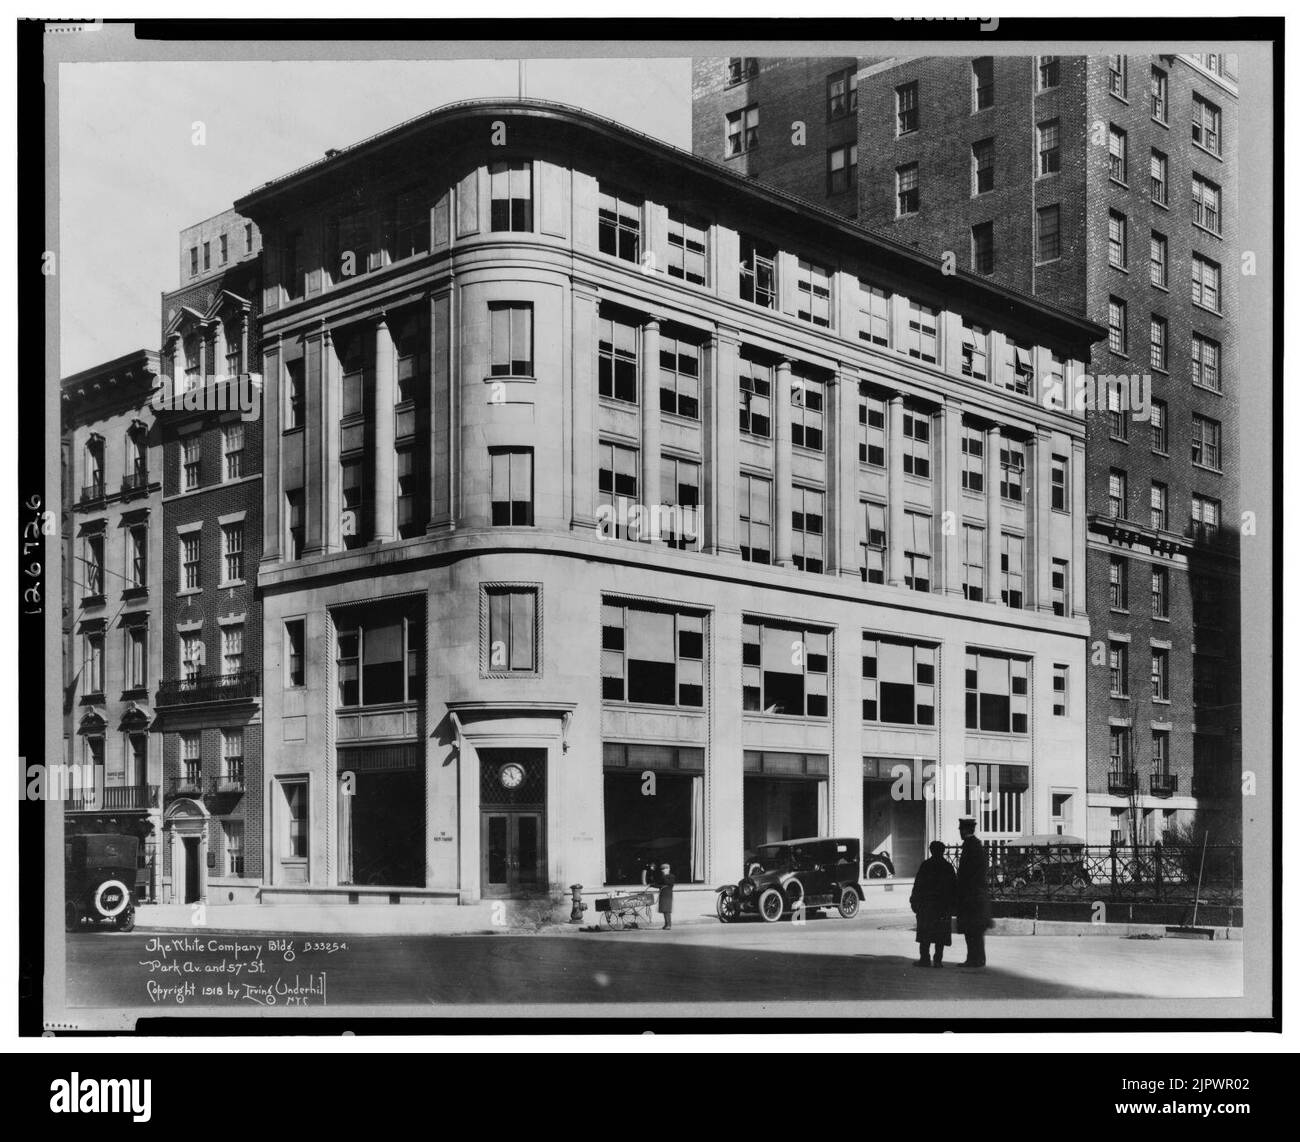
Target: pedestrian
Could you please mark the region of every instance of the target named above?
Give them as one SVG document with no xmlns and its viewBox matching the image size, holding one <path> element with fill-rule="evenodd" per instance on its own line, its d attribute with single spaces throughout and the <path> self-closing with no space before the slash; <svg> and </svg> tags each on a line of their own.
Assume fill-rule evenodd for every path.
<svg viewBox="0 0 1300 1142">
<path fill-rule="evenodd" d="M 657 911 L 664 916 L 664 930 L 670 930 L 673 905 L 673 888 L 675 884 L 675 878 L 672 874 L 670 864 L 664 863 L 659 866 L 658 874 L 655 878 L 655 882 L 659 887 Z"/>
<path fill-rule="evenodd" d="M 941 968 L 945 948 L 951 945 L 951 920 L 955 909 L 958 877 L 944 856 L 945 844 L 936 840 L 929 845 L 930 857 L 922 863 L 915 875 L 910 900 L 911 907 L 916 916 L 916 941 L 920 947 L 920 956 L 915 966 Z M 933 944 L 933 960 L 929 952 Z"/>
<path fill-rule="evenodd" d="M 985 947 L 985 931 L 993 925 L 987 883 L 987 859 L 982 843 L 975 835 L 976 822 L 973 818 L 966 817 L 959 820 L 959 833 L 962 839 L 962 848 L 957 877 L 956 915 L 958 931 L 965 936 L 967 955 L 964 966 L 981 968 L 986 966 Z"/>
</svg>

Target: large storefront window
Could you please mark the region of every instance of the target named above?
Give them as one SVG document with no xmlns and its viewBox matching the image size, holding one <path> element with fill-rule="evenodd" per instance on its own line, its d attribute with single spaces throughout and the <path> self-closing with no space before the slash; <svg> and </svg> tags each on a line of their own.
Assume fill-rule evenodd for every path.
<svg viewBox="0 0 1300 1142">
<path fill-rule="evenodd" d="M 704 752 L 702 748 L 605 742 L 604 749 L 604 800 L 606 852 L 605 883 L 610 884 L 645 884 L 650 868 L 668 863 L 679 884 L 704 880 Z"/>
<path fill-rule="evenodd" d="M 824 835 L 828 830 L 828 759 L 825 755 L 760 751 L 744 751 L 744 865 L 747 869 L 758 846 L 779 841 Z"/>
<path fill-rule="evenodd" d="M 828 670 L 829 636 L 827 632 L 746 620 L 743 625 L 743 649 L 742 670 L 744 710 L 754 712 L 799 717 L 826 717 L 828 713 Z"/>
<path fill-rule="evenodd" d="M 339 855 L 339 883 L 359 885 L 418 886 L 425 885 L 425 772 L 422 748 L 416 743 L 338 749 L 338 772 L 349 776 L 347 782 L 340 781 L 338 805 Z"/>
<path fill-rule="evenodd" d="M 607 700 L 659 705 L 674 705 L 697 708 L 704 706 L 704 615 L 607 601 L 602 607 L 602 695 Z"/>
<path fill-rule="evenodd" d="M 368 706 L 421 700 L 423 693 L 424 618 L 422 607 L 417 612 L 408 605 L 349 608 L 335 612 L 339 703 L 341 707 Z"/>
</svg>

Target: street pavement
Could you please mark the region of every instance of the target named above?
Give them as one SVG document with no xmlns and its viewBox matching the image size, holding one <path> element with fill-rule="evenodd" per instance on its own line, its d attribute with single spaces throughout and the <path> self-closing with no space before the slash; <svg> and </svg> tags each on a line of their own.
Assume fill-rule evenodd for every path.
<svg viewBox="0 0 1300 1142">
<path fill-rule="evenodd" d="M 206 928 L 167 932 L 80 932 L 67 937 L 67 999 L 70 1008 L 135 1009 L 150 1015 L 193 1014 L 207 1006 L 251 1015 L 270 1008 L 287 1013 L 324 1007 L 334 1014 L 373 1014 L 377 1004 L 435 1016 L 497 1013 L 619 1015 L 632 1009 L 661 1015 L 804 1014 L 869 1016 L 896 1012 L 897 1001 L 912 1001 L 907 1013 L 920 1018 L 1053 1013 L 1043 1000 L 1131 1000 L 1136 997 L 1195 999 L 1241 996 L 1243 987 L 1243 942 L 1082 936 L 991 935 L 986 969 L 963 969 L 964 942 L 957 936 L 942 970 L 914 967 L 917 948 L 905 918 L 824 917 L 800 924 L 749 922 L 606 932 L 563 927 L 536 934 L 505 932 L 493 935 L 271 936 Z M 1103 1006 L 1107 1011 L 1132 1014 L 1131 1005 Z M 1027 1005 L 982 1002 L 1014 999 Z"/>
</svg>

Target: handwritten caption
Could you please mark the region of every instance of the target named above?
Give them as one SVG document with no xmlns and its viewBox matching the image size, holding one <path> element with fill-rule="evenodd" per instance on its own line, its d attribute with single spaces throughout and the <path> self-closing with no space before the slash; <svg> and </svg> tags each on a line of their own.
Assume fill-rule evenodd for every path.
<svg viewBox="0 0 1300 1142">
<path fill-rule="evenodd" d="M 201 1004 L 249 1005 L 268 1008 L 326 1006 L 328 972 L 294 967 L 300 954 L 332 956 L 349 951 L 347 941 L 309 939 L 160 936 L 147 939 L 139 964 L 146 971 L 145 990 L 150 1003 L 183 1005 L 190 1001 Z"/>
</svg>

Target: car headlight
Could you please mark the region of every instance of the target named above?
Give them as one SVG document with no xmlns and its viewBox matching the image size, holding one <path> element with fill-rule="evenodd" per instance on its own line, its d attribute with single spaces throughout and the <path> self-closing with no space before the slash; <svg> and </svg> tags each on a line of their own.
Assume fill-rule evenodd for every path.
<svg viewBox="0 0 1300 1142">
<path fill-rule="evenodd" d="M 745 879 L 739 884 L 739 893 L 741 897 L 748 897 L 754 895 L 755 887 L 752 881 Z"/>
</svg>

